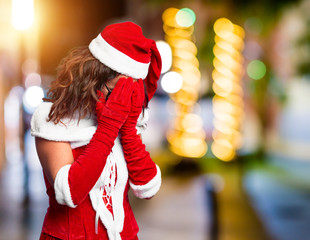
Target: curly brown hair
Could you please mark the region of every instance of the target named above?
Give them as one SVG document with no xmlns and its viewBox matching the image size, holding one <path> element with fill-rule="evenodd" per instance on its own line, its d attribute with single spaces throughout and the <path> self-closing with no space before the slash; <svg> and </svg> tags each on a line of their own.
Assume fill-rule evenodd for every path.
<svg viewBox="0 0 310 240">
<path fill-rule="evenodd" d="M 61 62 L 57 70 L 57 74 L 56 79 L 52 82 L 46 98 L 44 100 L 53 103 L 48 117 L 48 121 L 52 121 L 56 124 L 60 122 L 64 118 L 68 118 L 72 119 L 75 113 L 78 113 L 78 118 L 79 120 L 91 114 L 95 114 L 95 106 L 98 99 L 97 94 L 97 90 L 101 90 L 103 85 L 109 80 L 114 78 L 120 74 L 118 73 L 103 64 L 92 55 L 87 46 L 82 46 L 71 51 Z"/>
</svg>

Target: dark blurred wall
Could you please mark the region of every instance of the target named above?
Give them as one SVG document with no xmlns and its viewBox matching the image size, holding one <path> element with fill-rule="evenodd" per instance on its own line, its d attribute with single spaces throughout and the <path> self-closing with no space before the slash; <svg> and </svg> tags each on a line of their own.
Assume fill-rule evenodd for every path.
<svg viewBox="0 0 310 240">
<path fill-rule="evenodd" d="M 110 20 L 114 18 L 118 18 L 124 16 L 126 9 L 125 0 L 86 0 L 46 0 L 39 3 L 40 21 L 39 45 L 41 72 L 43 74 L 55 74 L 55 69 L 60 61 L 68 52 L 72 48 L 83 45 L 88 45 L 91 40 L 98 35 L 105 24 Z"/>
</svg>

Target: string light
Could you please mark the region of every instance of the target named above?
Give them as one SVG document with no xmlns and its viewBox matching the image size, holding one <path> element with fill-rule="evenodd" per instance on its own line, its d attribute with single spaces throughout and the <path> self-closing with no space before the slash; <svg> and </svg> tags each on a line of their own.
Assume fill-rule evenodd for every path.
<svg viewBox="0 0 310 240">
<path fill-rule="evenodd" d="M 169 93 L 171 99 L 175 105 L 176 115 L 171 128 L 167 132 L 167 139 L 169 143 L 169 147 L 171 151 L 178 155 L 186 157 L 195 158 L 202 157 L 207 151 L 207 145 L 205 141 L 205 134 L 203 128 L 203 123 L 200 116 L 192 112 L 193 107 L 197 104 L 199 93 L 201 74 L 199 68 L 199 62 L 197 58 L 197 47 L 193 41 L 194 25 L 196 18 L 194 11 L 188 8 L 179 9 L 175 8 L 169 8 L 164 11 L 162 16 L 166 42 L 170 45 L 172 52 L 172 63 L 171 72 L 166 73 L 161 80 L 161 84 L 164 90 Z M 182 84 L 180 85 L 177 79 L 182 79 Z M 169 80 L 171 76 L 174 82 Z"/>
<path fill-rule="evenodd" d="M 244 31 L 240 26 L 233 24 L 228 18 L 220 18 L 214 23 L 215 39 L 215 45 L 213 49 L 214 57 L 213 63 L 214 69 L 212 73 L 213 83 L 213 88 L 215 95 L 213 99 L 214 129 L 212 134 L 213 140 L 211 150 L 216 157 L 224 161 L 231 161 L 236 156 L 236 152 L 242 145 L 242 137 L 240 131 L 240 127 L 243 117 L 243 91 L 241 85 L 241 81 L 243 74 L 243 58 L 241 52 L 244 47 Z"/>
</svg>

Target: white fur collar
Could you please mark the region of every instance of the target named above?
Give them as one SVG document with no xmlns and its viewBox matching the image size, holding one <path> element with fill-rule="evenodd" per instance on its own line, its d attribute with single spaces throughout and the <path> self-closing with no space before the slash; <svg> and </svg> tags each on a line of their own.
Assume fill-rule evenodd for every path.
<svg viewBox="0 0 310 240">
<path fill-rule="evenodd" d="M 40 137 L 48 140 L 55 141 L 65 141 L 70 142 L 73 149 L 82 146 L 87 145 L 91 139 L 96 130 L 97 126 L 96 116 L 91 116 L 87 118 L 82 119 L 78 122 L 77 118 L 69 119 L 64 119 L 61 121 L 65 124 L 60 123 L 55 125 L 53 122 L 47 120 L 48 115 L 50 111 L 52 104 L 51 102 L 44 102 L 38 106 L 32 117 L 31 122 L 31 135 L 36 137 Z M 138 119 L 137 128 L 139 134 L 146 128 L 146 124 L 148 119 L 148 113 L 146 110 L 143 115 L 141 114 Z"/>
<path fill-rule="evenodd" d="M 71 147 L 76 148 L 85 145 L 89 142 L 96 130 L 97 126 L 96 119 L 93 117 L 86 118 L 79 121 L 79 123 L 77 119 L 63 119 L 64 124 L 60 123 L 55 125 L 52 121 L 47 121 L 48 114 L 49 114 L 52 103 L 48 102 L 44 102 L 38 106 L 32 117 L 31 122 L 31 135 L 36 137 L 40 137 L 48 140 L 57 141 L 66 141 L 71 142 Z"/>
</svg>

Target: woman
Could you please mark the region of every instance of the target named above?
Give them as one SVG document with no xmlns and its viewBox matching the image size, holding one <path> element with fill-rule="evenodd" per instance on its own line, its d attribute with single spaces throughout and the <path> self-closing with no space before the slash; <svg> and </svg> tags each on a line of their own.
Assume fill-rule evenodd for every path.
<svg viewBox="0 0 310 240">
<path fill-rule="evenodd" d="M 160 170 L 150 157 L 138 134 L 145 124 L 146 113 L 142 110 L 155 93 L 161 69 L 161 59 L 154 40 L 145 38 L 140 27 L 130 22 L 109 25 L 86 47 L 79 48 L 70 53 L 62 62 L 58 70 L 58 74 L 48 93 L 49 100 L 41 104 L 34 113 L 31 123 L 31 133 L 35 136 L 37 152 L 42 166 L 49 199 L 49 206 L 44 221 L 40 239 L 137 239 L 138 227 L 128 200 L 128 191 L 130 187 L 138 198 L 151 198 L 159 190 L 161 182 Z"/>
</svg>

